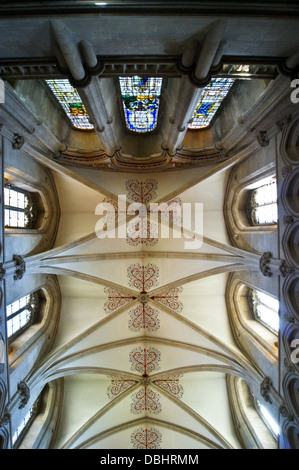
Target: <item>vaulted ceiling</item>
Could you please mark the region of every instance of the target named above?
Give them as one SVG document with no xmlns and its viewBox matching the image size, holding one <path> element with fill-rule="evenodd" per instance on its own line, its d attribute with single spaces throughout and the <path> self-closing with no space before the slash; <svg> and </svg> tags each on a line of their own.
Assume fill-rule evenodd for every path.
<svg viewBox="0 0 299 470">
<path fill-rule="evenodd" d="M 23 4 L 14 11 L 6 5 L 0 8 L 0 26 L 3 36 L 0 46 L 0 65 L 2 73 L 37 118 L 43 87 L 37 82 L 30 87 L 31 80 L 68 77 L 76 87 L 93 120 L 96 132 L 81 134 L 65 124 L 54 129 L 55 118 L 62 119 L 56 108 L 47 123 L 47 112 L 40 109 L 41 128 L 46 127 L 50 156 L 35 153 L 33 158 L 51 169 L 57 190 L 61 212 L 58 233 L 52 249 L 27 258 L 26 272 L 58 275 L 62 298 L 60 321 L 54 346 L 28 380 L 31 387 L 41 388 L 47 382 L 64 377 L 65 393 L 55 448 L 124 449 L 140 446 L 165 449 L 238 448 L 242 447 L 233 424 L 226 384 L 227 374 L 233 374 L 259 383 L 262 376 L 236 345 L 231 331 L 225 296 L 228 273 L 243 270 L 259 271 L 259 255 L 233 247 L 226 230 L 223 206 L 229 169 L 245 152 L 241 145 L 227 156 L 214 144 L 222 138 L 220 126 L 196 134 L 186 133 L 190 114 L 204 86 L 192 73 L 206 65 L 205 81 L 211 78 L 219 45 L 227 63 L 256 63 L 275 67 L 275 78 L 279 69 L 299 49 L 298 24 L 298 7 L 293 2 L 283 16 L 274 1 L 271 10 L 254 10 L 249 1 L 243 17 L 231 1 L 227 11 L 216 15 L 202 5 L 174 5 L 172 12 L 165 5 L 163 10 L 144 10 L 134 2 L 122 11 L 111 1 L 104 8 L 81 2 L 65 2 L 65 11 L 48 9 L 49 1 L 29 9 Z M 196 217 L 196 203 L 203 204 L 203 234 L 195 234 L 200 246 L 186 248 L 187 233 L 194 235 L 194 226 L 179 237 L 161 237 L 162 221 L 157 226 L 159 237 L 147 240 L 127 238 L 99 238 L 94 230 L 97 222 L 96 206 L 103 201 L 117 201 L 118 195 L 126 195 L 128 204 L 142 201 L 144 187 L 147 192 L 147 204 L 175 199 L 177 204 L 190 203 L 193 224 Z M 115 78 L 126 75 L 132 62 L 137 72 L 153 63 L 167 82 L 158 132 L 150 136 L 131 135 L 125 131 Z M 60 27 L 68 29 L 71 46 L 85 40 L 90 43 L 101 71 L 90 75 L 88 83 L 77 83 L 68 64 L 67 72 L 61 66 L 68 57 L 65 49 L 62 60 L 57 48 Z M 183 70 L 182 59 L 191 58 L 186 52 L 195 39 L 197 45 L 188 69 Z M 84 157 L 103 156 L 103 167 L 84 162 Z M 179 166 L 184 148 L 190 158 L 184 170 Z M 22 70 L 28 83 L 22 90 L 20 85 Z M 81 69 L 74 55 L 74 71 Z M 198 62 L 198 52 L 205 49 L 205 54 Z M 162 62 L 171 68 L 163 74 Z M 153 167 L 153 163 L 160 163 L 162 172 Z M 34 132 L 28 134 L 28 140 L 35 138 Z M 248 150 L 253 143 L 247 136 Z M 74 158 L 71 163 L 67 159 L 71 153 Z"/>
</svg>

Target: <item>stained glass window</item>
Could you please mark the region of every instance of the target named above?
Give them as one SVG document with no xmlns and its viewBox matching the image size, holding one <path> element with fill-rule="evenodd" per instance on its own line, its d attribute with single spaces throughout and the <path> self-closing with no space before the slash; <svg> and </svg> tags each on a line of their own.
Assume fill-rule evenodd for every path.
<svg viewBox="0 0 299 470">
<path fill-rule="evenodd" d="M 4 205 L 5 227 L 14 228 L 32 228 L 36 217 L 36 209 L 33 197 L 27 191 L 23 191 L 14 187 L 10 185 L 6 184 L 4 188 Z"/>
<path fill-rule="evenodd" d="M 119 80 L 123 106 L 126 124 L 128 129 L 135 132 L 144 133 L 152 131 L 156 128 L 157 124 L 160 99 L 162 84 L 162 78 L 152 77 L 147 78 L 145 77 L 133 76 L 135 77 L 120 77 Z"/>
<path fill-rule="evenodd" d="M 194 112 L 193 117 L 192 123 L 189 124 L 188 129 L 199 129 L 207 127 L 210 123 L 216 112 L 219 108 L 223 100 L 229 91 L 231 87 L 234 82 L 234 79 L 226 78 L 212 78 L 210 83 L 203 89 L 201 95 Z"/>
<path fill-rule="evenodd" d="M 56 98 L 63 108 L 71 122 L 74 127 L 80 129 L 86 130 L 93 129 L 93 125 L 89 121 L 89 117 L 80 97 L 77 90 L 71 85 L 67 79 L 58 79 L 54 80 L 46 80 L 46 82 L 50 88 Z"/>
<path fill-rule="evenodd" d="M 277 186 L 275 177 L 271 177 L 264 180 L 259 187 L 252 191 L 250 195 L 249 204 L 249 217 L 252 225 L 258 225 L 277 224 Z"/>
</svg>

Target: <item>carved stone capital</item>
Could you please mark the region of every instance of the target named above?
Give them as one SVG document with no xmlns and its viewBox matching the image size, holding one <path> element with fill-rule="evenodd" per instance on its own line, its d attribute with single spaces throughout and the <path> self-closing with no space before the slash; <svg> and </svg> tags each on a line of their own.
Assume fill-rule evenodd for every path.
<svg viewBox="0 0 299 470">
<path fill-rule="evenodd" d="M 292 167 L 290 166 L 284 166 L 281 171 L 282 176 L 285 177 L 292 171 Z"/>
<path fill-rule="evenodd" d="M 285 260 L 283 260 L 280 265 L 279 270 L 282 277 L 286 277 L 289 273 L 290 274 L 294 272 L 294 268 L 287 264 Z"/>
<path fill-rule="evenodd" d="M 263 275 L 268 277 L 272 277 L 273 273 L 272 273 L 270 268 L 269 265 L 272 257 L 272 253 L 270 252 L 264 252 L 260 260 L 260 269 Z"/>
<path fill-rule="evenodd" d="M 0 427 L 2 427 L 8 424 L 9 423 L 10 415 L 5 409 L 4 412 L 0 419 Z"/>
<path fill-rule="evenodd" d="M 285 126 L 287 126 L 292 119 L 292 115 L 291 114 L 287 115 L 285 117 L 275 123 L 280 130 L 281 131 L 283 130 Z"/>
<path fill-rule="evenodd" d="M 21 409 L 25 407 L 29 400 L 30 396 L 30 390 L 28 386 L 25 381 L 21 381 L 18 385 L 18 391 L 21 398 L 21 400 L 18 408 Z"/>
<path fill-rule="evenodd" d="M 285 418 L 290 421 L 293 421 L 294 419 L 293 415 L 290 413 L 285 405 L 281 405 L 283 406 L 280 406 L 279 411 L 281 415 Z"/>
<path fill-rule="evenodd" d="M 14 134 L 14 138 L 12 144 L 12 148 L 15 150 L 19 150 L 23 145 L 25 141 L 25 139 L 21 136 L 18 134 Z"/>
<path fill-rule="evenodd" d="M 6 271 L 3 267 L 3 263 L 0 263 L 0 281 L 2 281 L 4 279 Z"/>
<path fill-rule="evenodd" d="M 294 223 L 294 217 L 291 215 L 285 215 L 283 218 L 283 222 L 285 225 Z"/>
<path fill-rule="evenodd" d="M 292 372 L 292 374 L 295 370 L 296 369 L 292 366 L 294 365 L 291 365 L 287 359 L 288 358 L 284 358 L 284 365 L 286 369 L 288 372 Z"/>
<path fill-rule="evenodd" d="M 271 392 L 271 388 L 273 384 L 272 380 L 268 377 L 265 377 L 260 386 L 260 391 L 261 395 L 265 400 L 265 401 L 270 403 L 271 405 L 273 402 L 270 394 Z"/>
<path fill-rule="evenodd" d="M 13 255 L 13 260 L 16 261 L 16 271 L 14 275 L 14 279 L 17 280 L 22 278 L 26 270 L 26 264 L 24 258 L 20 255 Z"/>
</svg>

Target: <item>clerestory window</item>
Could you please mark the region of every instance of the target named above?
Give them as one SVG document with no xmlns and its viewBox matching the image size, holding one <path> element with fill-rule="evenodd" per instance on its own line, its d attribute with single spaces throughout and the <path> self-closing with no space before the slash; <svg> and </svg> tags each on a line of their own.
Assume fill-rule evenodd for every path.
<svg viewBox="0 0 299 470">
<path fill-rule="evenodd" d="M 277 440 L 280 432 L 280 428 L 278 423 L 272 415 L 265 406 L 261 404 L 257 399 L 256 402 L 256 407 L 259 414 L 270 431 L 275 438 Z"/>
<path fill-rule="evenodd" d="M 36 207 L 33 195 L 28 192 L 15 187 L 9 184 L 5 184 L 4 191 L 4 223 L 6 228 L 33 228 L 37 213 Z"/>
<path fill-rule="evenodd" d="M 209 84 L 203 89 L 192 118 L 192 122 L 188 125 L 188 129 L 200 129 L 207 128 L 210 124 L 217 111 L 220 107 L 223 100 L 226 96 L 230 90 L 234 82 L 234 79 L 228 78 L 212 78 Z"/>
<path fill-rule="evenodd" d="M 248 216 L 251 225 L 271 225 L 277 223 L 277 186 L 275 177 L 271 177 L 264 180 L 259 187 L 251 191 L 249 196 L 247 208 Z"/>
<path fill-rule="evenodd" d="M 31 294 L 27 295 L 16 301 L 6 306 L 7 335 L 10 340 L 22 332 L 27 328 L 28 328 L 33 321 L 35 316 L 37 313 L 39 305 L 39 298 L 36 292 Z"/>
<path fill-rule="evenodd" d="M 279 301 L 273 297 L 260 291 L 253 289 L 249 290 L 249 300 L 251 309 L 253 313 L 254 318 L 276 334 L 278 333 L 279 327 Z"/>
<path fill-rule="evenodd" d="M 143 77 L 135 76 L 133 77 L 120 77 L 119 80 L 122 102 L 127 130 L 128 129 L 133 132 L 140 133 L 147 133 L 156 129 L 158 121 L 158 117 L 162 84 L 162 78 L 156 77 Z"/>
<path fill-rule="evenodd" d="M 63 109 L 71 123 L 73 127 L 77 129 L 86 130 L 91 130 L 95 127 L 89 122 L 89 116 L 77 90 L 70 84 L 69 80 L 65 79 L 56 79 L 54 80 L 46 80 L 46 82 L 56 99 Z"/>
</svg>

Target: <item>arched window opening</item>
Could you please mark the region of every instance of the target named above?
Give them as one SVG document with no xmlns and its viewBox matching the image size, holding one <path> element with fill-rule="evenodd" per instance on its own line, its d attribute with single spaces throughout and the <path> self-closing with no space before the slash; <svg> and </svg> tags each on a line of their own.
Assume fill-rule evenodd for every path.
<svg viewBox="0 0 299 470">
<path fill-rule="evenodd" d="M 279 425 L 275 419 L 265 406 L 261 404 L 257 399 L 256 401 L 256 406 L 259 413 L 264 422 L 272 434 L 275 438 L 277 440 L 280 432 L 280 428 Z"/>
<path fill-rule="evenodd" d="M 33 228 L 36 220 L 37 214 L 37 210 L 35 202 L 33 195 L 29 192 L 15 187 L 9 184 L 5 184 L 4 191 L 4 205 L 5 227 L 8 228 Z"/>
<path fill-rule="evenodd" d="M 212 78 L 209 84 L 203 90 L 195 110 L 192 118 L 192 122 L 188 125 L 188 129 L 200 129 L 208 127 L 220 106 L 230 90 L 234 82 L 234 79 L 228 78 Z"/>
<path fill-rule="evenodd" d="M 143 77 L 136 76 L 132 77 L 120 77 L 119 79 L 122 102 L 123 106 L 126 125 L 129 130 L 139 133 L 145 133 L 153 131 L 157 126 L 160 100 L 162 85 L 162 78 L 156 77 Z"/>
<path fill-rule="evenodd" d="M 258 188 L 252 190 L 249 195 L 247 211 L 249 220 L 252 225 L 269 225 L 277 223 L 277 186 L 275 177 L 266 178 Z"/>
<path fill-rule="evenodd" d="M 28 431 L 39 411 L 40 403 L 40 397 L 39 397 L 28 411 L 27 413 L 22 419 L 14 433 L 12 437 L 12 444 L 14 448 L 18 447 Z"/>
<path fill-rule="evenodd" d="M 249 289 L 249 300 L 250 306 L 252 310 L 254 318 L 265 326 L 273 332 L 277 334 L 279 329 L 279 301 L 273 297 L 260 291 L 253 289 Z"/>
<path fill-rule="evenodd" d="M 69 80 L 65 79 L 57 79 L 55 80 L 46 80 L 46 82 L 56 99 L 63 109 L 71 123 L 76 129 L 86 130 L 90 130 L 95 127 L 89 122 L 89 116 L 77 90 L 70 84 Z"/>
<path fill-rule="evenodd" d="M 33 323 L 34 319 L 37 314 L 39 306 L 39 298 L 36 292 L 31 294 L 27 295 L 16 301 L 12 303 L 6 307 L 7 323 L 7 337 L 11 340 L 21 333 Z"/>
</svg>

